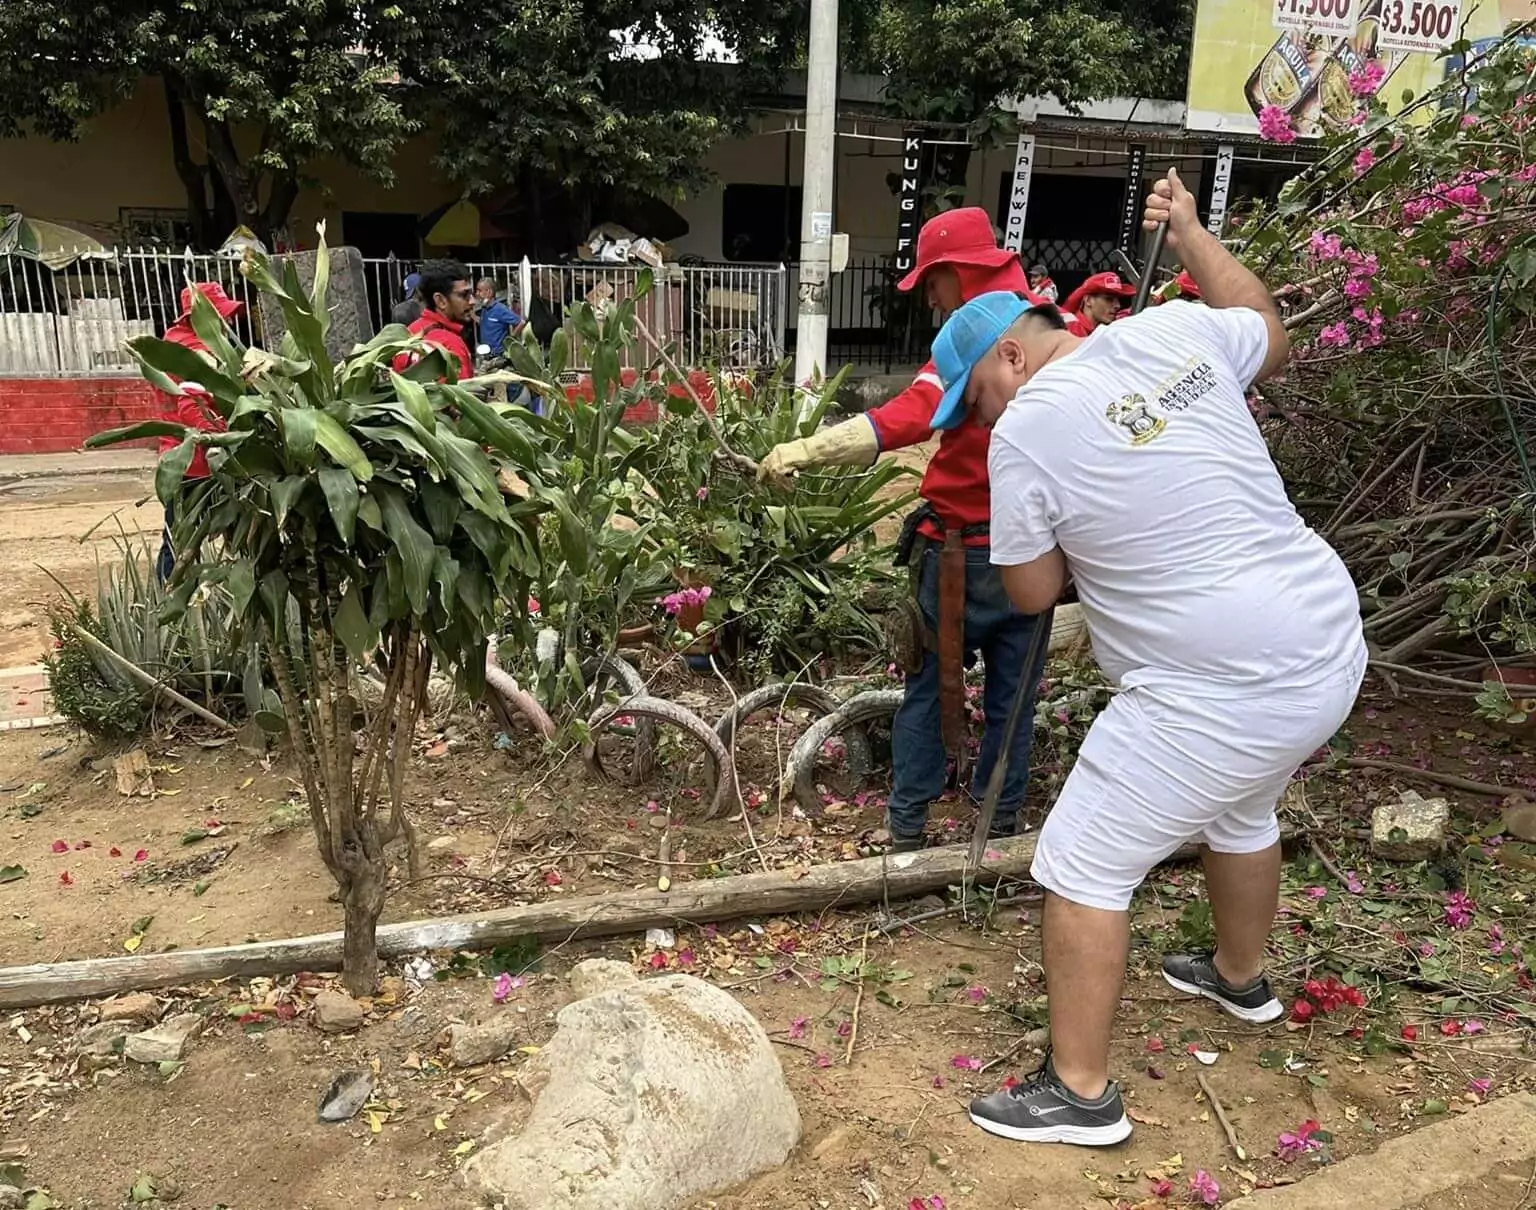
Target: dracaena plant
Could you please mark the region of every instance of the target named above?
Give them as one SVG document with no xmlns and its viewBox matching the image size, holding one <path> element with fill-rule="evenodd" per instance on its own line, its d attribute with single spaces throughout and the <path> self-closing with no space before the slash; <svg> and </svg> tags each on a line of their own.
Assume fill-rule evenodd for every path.
<svg viewBox="0 0 1536 1210">
<path fill-rule="evenodd" d="M 525 642 L 530 636 L 524 604 L 538 575 L 537 514 L 547 506 L 535 498 L 505 498 L 497 474 L 508 467 L 538 483 L 540 455 L 536 440 L 461 386 L 437 381 L 449 372 L 444 358 L 395 325 L 335 363 L 328 353 L 327 254 L 322 230 L 313 288 L 306 292 L 291 261 L 280 270 L 264 256 L 250 255 L 241 267 L 248 281 L 279 304 L 287 325 L 280 351 L 245 348 L 198 291 L 193 291 L 192 323 L 211 358 L 149 336 L 129 342 L 147 380 L 172 395 L 190 378 L 205 386 L 228 431 L 214 434 L 158 421 L 100 434 L 92 446 L 163 434 L 181 438 L 156 469 L 159 499 L 176 503 L 175 546 L 184 556 L 172 577 L 169 610 L 184 609 L 202 584 L 222 583 L 249 642 L 259 638 L 275 685 L 264 722 L 287 737 L 300 771 L 321 856 L 340 887 L 345 919 L 344 980 L 355 994 L 371 992 L 377 981 L 376 924 L 386 897 L 388 844 L 403 839 L 413 868 L 417 847 L 402 788 L 419 707 L 433 662 L 480 693 L 489 637 L 506 629 Z M 382 702 L 361 722 L 352 673 L 368 662 L 386 678 Z M 208 450 L 211 475 L 184 483 L 184 474 L 197 448 Z M 405 373 L 390 368 L 403 351 L 422 355 Z"/>
</svg>

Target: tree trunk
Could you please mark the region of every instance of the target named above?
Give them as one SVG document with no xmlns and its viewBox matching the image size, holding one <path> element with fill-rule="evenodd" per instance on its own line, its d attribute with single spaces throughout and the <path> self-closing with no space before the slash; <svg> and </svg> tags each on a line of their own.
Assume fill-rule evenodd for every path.
<svg viewBox="0 0 1536 1210">
<path fill-rule="evenodd" d="M 173 75 L 165 73 L 162 77 L 174 165 L 187 194 L 188 214 L 194 243 L 199 250 L 208 250 L 215 246 L 214 221 L 208 202 L 208 168 L 192 159 L 188 137 L 183 89 Z"/>
<path fill-rule="evenodd" d="M 372 996 L 378 989 L 378 967 L 377 926 L 386 898 L 386 871 L 381 861 L 368 863 L 367 868 L 355 875 L 343 889 L 344 925 L 343 956 L 343 983 L 349 993 L 356 997 Z"/>
</svg>

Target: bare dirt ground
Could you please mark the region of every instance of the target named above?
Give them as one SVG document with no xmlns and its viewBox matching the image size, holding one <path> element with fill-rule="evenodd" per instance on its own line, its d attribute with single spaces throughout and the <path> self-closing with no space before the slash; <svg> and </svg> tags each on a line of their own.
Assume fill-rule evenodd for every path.
<svg viewBox="0 0 1536 1210">
<path fill-rule="evenodd" d="M 56 578 L 75 592 L 94 590 L 98 557 L 111 562 L 122 534 L 143 535 L 155 543 L 163 522 L 159 504 L 153 497 L 152 474 L 145 472 L 31 478 L 0 484 L 0 576 L 0 669 L 35 664 L 49 645 L 43 602 L 59 593 Z"/>
<path fill-rule="evenodd" d="M 1189 1205 L 1189 1177 L 1207 1171 L 1230 1200 L 1247 1189 L 1305 1178 L 1324 1160 L 1372 1150 L 1381 1140 L 1529 1085 L 1536 1058 L 1524 1048 L 1534 1007 L 1517 947 L 1531 936 L 1536 878 L 1490 843 L 1497 801 L 1451 791 L 1477 913 L 1472 927 L 1448 933 L 1441 919 L 1453 866 L 1406 867 L 1371 861 L 1352 839 L 1376 803 L 1407 783 L 1359 772 L 1315 777 L 1296 819 L 1346 877 L 1337 880 L 1304 842 L 1289 861 L 1273 965 L 1286 998 L 1331 970 L 1365 990 L 1367 1007 L 1255 1029 L 1171 994 L 1156 971 L 1159 953 L 1199 933 L 1200 878 L 1191 867 L 1160 870 L 1138 899 L 1132 957 L 1112 1060 L 1137 1126 L 1129 1144 L 1103 1152 L 1007 1144 L 979 1133 L 964 1115 L 969 1097 L 1029 1071 L 1040 1057 L 1021 1042 L 1044 1012 L 1037 904 L 1026 897 L 982 923 L 944 916 L 889 937 L 868 934 L 869 912 L 851 911 L 680 927 L 671 947 L 627 940 L 511 949 L 492 958 L 525 980 L 498 1009 L 483 955 L 428 954 L 432 969 L 393 967 L 359 1031 L 326 1036 L 309 1021 L 309 1002 L 330 976 L 206 984 L 162 993 L 165 1011 L 198 1011 L 207 1023 L 184 1065 L 163 1070 L 115 1061 L 96 1071 L 75 1056 L 74 1040 L 99 1007 L 79 1003 L 0 1016 L 0 1165 L 16 1161 L 58 1208 L 120 1207 L 145 1177 L 165 1202 L 206 1210 L 348 1210 L 368 1203 L 468 1207 L 453 1174 L 494 1125 L 523 1111 L 522 1053 L 483 1068 L 453 1068 L 439 1038 L 446 1024 L 512 1011 L 525 1021 L 528 1048 L 550 1038 L 571 963 L 597 953 L 629 961 L 643 974 L 686 971 L 730 989 L 773 1037 L 805 1122 L 805 1140 L 785 1168 L 693 1209 L 998 1210 Z M 154 793 L 127 798 L 116 792 L 109 751 L 65 729 L 0 735 L 0 867 L 25 871 L 0 885 L 0 963 L 15 964 L 231 943 L 333 930 L 341 920 L 289 765 L 192 732 L 147 743 Z M 770 793 L 777 763 L 804 721 L 793 716 L 743 728 L 739 767 L 762 857 L 749 844 L 742 819 L 700 820 L 701 767 L 682 750 L 669 751 L 647 785 L 589 782 L 577 757 L 544 751 L 524 733 L 500 741 L 486 720 L 463 710 L 423 732 L 406 791 L 425 846 L 426 878 L 413 884 L 398 863 L 385 919 L 396 920 L 655 884 L 660 815 L 673 811 L 675 879 L 854 858 L 881 820 L 885 775 L 855 787 L 828 764 L 823 813 L 804 819 Z M 1470 723 L 1463 714 L 1402 706 L 1371 690 L 1345 735 L 1349 751 L 1527 788 L 1536 787 L 1534 737 Z M 373 1066 L 379 1078 L 373 1102 L 351 1123 L 320 1126 L 315 1103 L 337 1070 Z M 1521 1171 L 1510 1169 L 1434 1207 L 1518 1205 Z M 54 509 L 121 507 L 141 489 L 93 484 Z M 1274 1154 L 1279 1136 L 1311 1118 L 1326 1135 L 1291 1163 Z M 1246 1158 L 1234 1155 L 1197 1083 L 1203 1073 L 1233 1121 Z M 1454 977 L 1497 971 L 1464 995 L 1437 988 L 1426 965 L 1432 953 Z M 968 835 L 971 808 L 953 799 L 934 810 L 933 831 Z M 47 502 L 17 521 L 0 494 L 0 534 L 47 528 Z M 0 572 L 9 582 L 34 555 L 19 536 L 0 545 Z M 724 708 L 712 684 L 678 674 L 664 689 Z M 51 540 L 82 588 L 90 582 L 72 533 Z M 1044 788 L 1055 775 L 1047 745 L 1036 752 Z M 845 971 L 865 951 L 863 978 Z"/>
</svg>

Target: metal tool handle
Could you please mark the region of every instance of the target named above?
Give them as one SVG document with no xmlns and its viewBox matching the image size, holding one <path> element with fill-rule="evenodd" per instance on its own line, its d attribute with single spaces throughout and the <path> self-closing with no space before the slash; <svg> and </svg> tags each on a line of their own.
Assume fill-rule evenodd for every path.
<svg viewBox="0 0 1536 1210">
<path fill-rule="evenodd" d="M 1131 309 L 1133 315 L 1141 312 L 1145 307 L 1149 299 L 1158 264 L 1161 259 L 1168 231 L 1167 221 L 1158 224 L 1154 232 L 1148 257 L 1141 275 Z"/>
</svg>

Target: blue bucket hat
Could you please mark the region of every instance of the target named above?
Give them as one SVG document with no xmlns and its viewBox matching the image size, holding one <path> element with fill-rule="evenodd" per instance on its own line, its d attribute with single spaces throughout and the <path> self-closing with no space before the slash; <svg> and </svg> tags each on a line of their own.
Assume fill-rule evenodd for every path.
<svg viewBox="0 0 1536 1210">
<path fill-rule="evenodd" d="M 1014 292 L 996 291 L 978 295 L 952 314 L 935 339 L 932 347 L 933 361 L 944 392 L 929 424 L 936 430 L 954 429 L 965 416 L 964 395 L 972 369 L 1018 319 L 1038 305 Z"/>
</svg>

